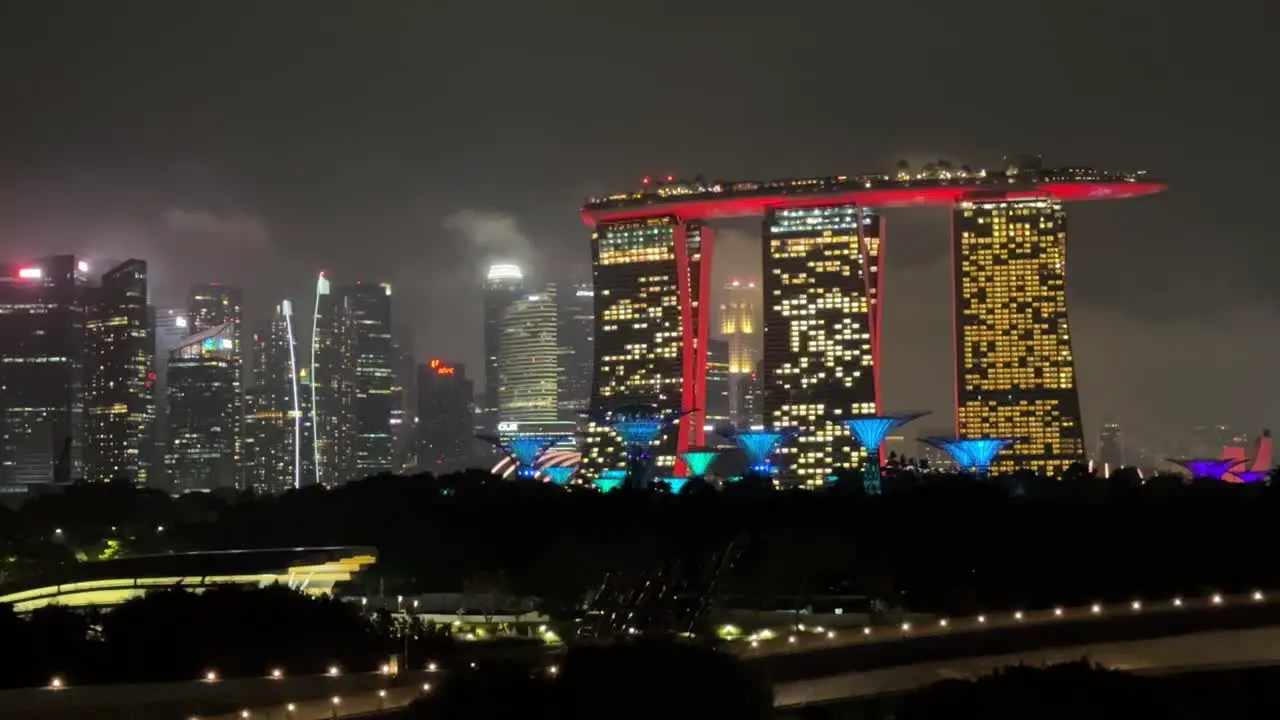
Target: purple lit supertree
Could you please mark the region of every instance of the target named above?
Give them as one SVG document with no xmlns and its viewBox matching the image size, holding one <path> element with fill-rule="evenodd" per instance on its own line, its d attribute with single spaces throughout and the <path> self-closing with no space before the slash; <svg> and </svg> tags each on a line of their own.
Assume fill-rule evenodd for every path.
<svg viewBox="0 0 1280 720">
<path fill-rule="evenodd" d="M 1210 478 L 1216 480 L 1223 480 L 1225 475 L 1235 468 L 1245 464 L 1244 459 L 1232 458 L 1166 458 L 1168 462 L 1178 465 L 1188 471 L 1193 479 L 1200 478 Z"/>
<path fill-rule="evenodd" d="M 863 483 L 867 495 L 877 495 L 881 493 L 881 479 L 880 450 L 885 437 L 893 430 L 929 413 L 927 412 L 916 412 L 882 416 L 871 416 L 854 418 L 846 421 L 846 426 L 867 452 L 867 456 L 863 470 Z"/>
</svg>

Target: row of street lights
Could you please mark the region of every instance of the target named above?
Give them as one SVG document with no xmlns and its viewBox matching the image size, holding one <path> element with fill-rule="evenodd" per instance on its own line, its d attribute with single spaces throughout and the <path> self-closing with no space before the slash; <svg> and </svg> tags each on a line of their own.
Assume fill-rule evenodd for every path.
<svg viewBox="0 0 1280 720">
<path fill-rule="evenodd" d="M 767 630 L 748 635 L 750 648 L 759 648 L 761 642 L 773 639 L 778 636 L 771 631 Z M 968 626 L 969 630 L 988 629 L 993 616 L 981 614 L 973 617 L 973 625 Z M 1068 616 L 1077 617 L 1086 613 L 1073 613 L 1061 606 L 1055 606 L 1050 612 L 1048 619 L 1062 619 Z M 897 628 L 899 637 L 909 635 L 914 631 L 927 630 L 908 621 L 904 621 Z M 1228 604 L 1228 597 L 1220 593 L 1214 593 L 1207 597 L 1207 602 L 1210 607 L 1220 607 Z M 1087 616 L 1095 617 L 1103 615 L 1107 608 L 1101 603 L 1093 603 L 1088 607 Z M 1142 600 L 1134 599 L 1127 606 L 1130 612 L 1136 613 L 1150 608 L 1144 604 Z M 1255 603 L 1266 601 L 1267 595 L 1261 590 L 1255 590 L 1247 595 L 1249 600 Z M 1016 610 L 1008 617 L 1016 624 L 1025 622 L 1028 618 L 1024 611 Z M 1182 596 L 1175 596 L 1169 600 L 1168 605 L 1172 608 L 1186 608 L 1186 602 Z M 811 631 L 815 634 L 825 634 L 826 639 L 832 640 L 836 638 L 835 630 L 827 630 L 821 627 L 814 627 Z M 939 618 L 934 626 L 939 630 L 945 630 L 954 626 L 949 618 Z M 872 636 L 875 632 L 871 626 L 863 626 L 860 634 L 864 637 Z M 787 644 L 793 645 L 799 642 L 799 637 L 793 633 L 786 637 Z M 807 630 L 802 623 L 795 628 L 801 631 Z"/>
</svg>

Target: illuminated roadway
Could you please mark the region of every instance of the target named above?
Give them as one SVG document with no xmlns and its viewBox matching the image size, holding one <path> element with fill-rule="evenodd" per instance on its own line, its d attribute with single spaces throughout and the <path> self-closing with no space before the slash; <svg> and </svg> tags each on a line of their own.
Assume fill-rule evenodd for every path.
<svg viewBox="0 0 1280 720">
<path fill-rule="evenodd" d="M 1088 659 L 1106 667 L 1146 673 L 1167 673 L 1280 664 L 1280 601 L 1280 595 L 1259 593 L 1081 607 L 948 619 L 907 626 L 811 631 L 740 646 L 739 656 L 774 682 L 776 706 L 786 708 L 903 692 L 947 679 L 976 677 L 1012 664 L 1045 665 Z"/>
<path fill-rule="evenodd" d="M 1023 169 L 1011 174 L 1003 171 L 951 171 L 890 175 L 879 174 L 786 180 L 729 182 L 679 181 L 653 184 L 646 182 L 644 190 L 588 200 L 581 211 L 584 222 L 593 228 L 597 223 L 672 214 L 686 221 L 757 216 L 775 208 L 843 204 L 852 204 L 872 208 L 953 205 L 962 200 L 991 194 L 1010 199 L 1048 196 L 1066 202 L 1132 198 L 1159 193 L 1167 186 L 1143 172 L 1126 173 L 1080 168 L 1058 169 Z"/>
</svg>

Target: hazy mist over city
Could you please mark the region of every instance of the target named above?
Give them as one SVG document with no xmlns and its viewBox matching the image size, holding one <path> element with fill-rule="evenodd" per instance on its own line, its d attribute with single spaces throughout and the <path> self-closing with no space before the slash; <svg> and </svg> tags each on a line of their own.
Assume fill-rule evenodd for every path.
<svg viewBox="0 0 1280 720">
<path fill-rule="evenodd" d="M 578 213 L 584 197 L 633 189 L 645 174 L 751 180 L 890 170 L 899 159 L 996 166 L 1006 153 L 1039 152 L 1049 165 L 1150 170 L 1171 188 L 1151 198 L 1082 204 L 1070 210 L 1068 291 L 1087 442 L 1091 450 L 1104 417 L 1117 418 L 1133 442 L 1171 454 L 1195 424 L 1224 423 L 1249 434 L 1277 423 L 1280 302 L 1272 202 L 1278 153 L 1264 99 L 1274 61 L 1244 3 L 1082 2 L 1037 8 L 1036 30 L 1013 20 L 1029 5 L 1019 2 L 805 3 L 783 18 L 774 2 L 650 2 L 640 14 L 635 6 L 562 2 L 490 4 L 300 2 L 262 3 L 65 2 L 11 3 L 0 22 L 0 256 L 12 258 L 59 253 L 148 260 L 154 305 L 181 306 L 192 282 L 213 280 L 244 286 L 250 326 L 261 327 L 272 304 L 286 297 L 305 307 L 320 269 L 339 281 L 366 279 L 393 283 L 395 324 L 411 337 L 418 355 L 464 362 L 482 378 L 481 280 L 490 259 L 516 260 L 541 282 L 589 279 L 589 234 Z M 954 405 L 947 211 L 886 211 L 884 394 L 888 410 L 930 409 L 937 415 L 921 429 L 944 427 Z M 759 224 L 737 220 L 722 226 L 717 280 L 760 276 Z"/>
</svg>

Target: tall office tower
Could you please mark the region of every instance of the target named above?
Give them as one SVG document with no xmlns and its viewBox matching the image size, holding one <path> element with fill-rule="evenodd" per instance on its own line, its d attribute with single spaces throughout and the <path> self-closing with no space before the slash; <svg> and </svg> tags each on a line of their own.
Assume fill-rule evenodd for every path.
<svg viewBox="0 0 1280 720">
<path fill-rule="evenodd" d="M 239 329 L 236 323 L 225 323 L 190 336 L 171 352 L 169 358 L 169 440 L 165 460 L 169 480 L 173 492 L 207 491 L 222 488 L 238 487 L 241 483 L 240 462 L 241 439 L 236 435 L 240 426 L 241 366 L 236 346 Z"/>
<path fill-rule="evenodd" d="M 149 452 L 152 458 L 148 482 L 155 487 L 168 488 L 164 457 L 168 444 L 168 421 L 167 363 L 170 352 L 177 347 L 188 334 L 187 308 L 160 308 L 148 306 L 154 338 L 154 350 L 156 379 L 153 390 L 156 413 L 155 431 Z"/>
<path fill-rule="evenodd" d="M 410 343 L 406 341 L 394 341 L 393 346 L 394 370 L 391 396 L 392 406 L 391 422 L 394 448 L 394 456 L 393 467 L 396 472 L 402 472 L 405 468 L 417 464 L 412 460 L 414 440 L 414 425 L 416 418 L 416 395 L 415 388 L 417 372 Z"/>
<path fill-rule="evenodd" d="M 720 334 L 728 341 L 728 358 L 731 408 L 730 413 L 734 424 L 744 426 L 749 424 L 739 402 L 742 395 L 739 385 L 754 372 L 758 360 L 756 342 L 759 322 L 756 316 L 756 295 L 758 291 L 756 281 L 733 278 L 725 287 L 727 300 L 720 305 Z"/>
<path fill-rule="evenodd" d="M 1103 468 L 1112 471 L 1125 465 L 1124 446 L 1123 437 L 1119 424 L 1110 420 L 1105 422 L 1099 435 L 1098 458 L 1099 471 Z"/>
<path fill-rule="evenodd" d="M 355 360 L 353 416 L 355 421 L 355 477 L 360 478 L 394 471 L 395 448 L 392 427 L 392 389 L 394 382 L 394 357 L 391 326 L 391 286 L 386 283 L 357 283 L 342 289 L 342 294 L 346 296 L 354 330 L 352 350 Z"/>
<path fill-rule="evenodd" d="M 487 432 L 495 432 L 498 415 L 500 384 L 499 357 L 504 319 L 508 308 L 523 292 L 523 273 L 518 265 L 504 263 L 491 265 L 487 272 L 484 297 L 484 349 L 486 360 L 484 378 L 485 382 L 483 406 L 481 410 L 481 424 Z"/>
<path fill-rule="evenodd" d="M 1065 278 L 1067 227 L 1062 203 L 1046 197 L 1013 199 L 997 196 L 962 201 L 954 208 L 952 249 L 954 272 L 957 396 L 957 436 L 964 438 L 1000 437 L 1017 439 L 991 465 L 996 473 L 1023 467 L 1057 476 L 1071 463 L 1084 461 L 1085 451 L 1067 313 Z"/>
<path fill-rule="evenodd" d="M 327 486 L 334 486 L 356 478 L 354 405 L 356 388 L 354 345 L 355 329 L 348 299 L 344 294 L 332 293 L 329 279 L 322 272 L 318 277 L 312 324 L 312 343 L 310 351 L 310 379 L 313 461 L 317 469 L 318 482 Z"/>
<path fill-rule="evenodd" d="M 731 389 L 732 343 L 722 340 L 708 339 L 704 414 L 706 427 L 717 427 L 731 423 Z"/>
<path fill-rule="evenodd" d="M 577 421 L 581 416 L 581 412 L 589 407 L 591 392 L 594 339 L 594 292 L 590 284 L 576 284 L 572 290 L 558 298 L 560 313 L 558 332 L 561 364 L 559 394 L 560 421 Z"/>
<path fill-rule="evenodd" d="M 652 455 L 660 474 L 680 469 L 678 454 L 689 447 L 705 444 L 704 420 L 707 342 L 709 338 L 709 277 L 713 236 L 712 228 L 696 222 L 682 223 L 673 215 L 598 223 L 591 237 L 595 280 L 595 354 L 591 407 L 600 414 L 631 405 L 652 405 L 665 412 L 691 410 L 678 423 L 675 430 L 664 433 Z M 595 477 L 601 470 L 623 465 L 624 449 L 621 440 L 608 428 L 594 421 L 586 426 L 582 464 L 587 477 Z"/>
<path fill-rule="evenodd" d="M 147 265 L 143 260 L 127 261 L 105 273 L 99 286 L 90 290 L 85 325 L 85 480 L 100 482 L 119 480 L 145 485 L 152 483 L 156 411 L 154 394 L 156 383 L 155 342 L 147 300 Z"/>
<path fill-rule="evenodd" d="M 242 292 L 240 288 L 215 282 L 193 285 L 187 315 L 188 329 L 193 333 L 199 333 L 228 324 L 233 326 L 228 332 L 232 341 L 232 349 L 229 360 L 234 363 L 238 380 L 237 393 L 233 399 L 233 409 L 229 417 L 232 423 L 231 431 L 234 444 L 234 459 L 238 477 L 236 485 L 243 484 L 244 420 L 244 385 L 248 379 L 245 375 L 245 358 Z"/>
<path fill-rule="evenodd" d="M 557 329 L 558 319 L 555 288 L 553 284 L 543 291 L 520 296 L 510 303 L 501 326 L 498 357 L 499 394 L 498 399 L 498 422 L 552 422 L 558 419 L 558 380 L 560 359 Z"/>
<path fill-rule="evenodd" d="M 8 493 L 23 490 L 21 486 L 69 480 L 82 475 L 84 303 L 88 265 L 67 254 L 19 264 L 0 264 L 0 489 Z"/>
<path fill-rule="evenodd" d="M 311 483 L 313 479 L 303 477 L 303 416 L 299 379 L 298 356 L 292 304 L 286 300 L 276 306 L 268 332 L 254 336 L 255 361 L 250 390 L 247 394 L 245 422 L 245 454 L 246 484 L 259 492 L 277 493 Z"/>
<path fill-rule="evenodd" d="M 741 377 L 731 391 L 736 399 L 736 405 L 738 413 L 733 422 L 740 427 L 754 427 L 763 425 L 763 403 L 761 378 L 763 373 L 763 366 L 761 362 L 757 362 L 755 371 L 748 375 Z"/>
<path fill-rule="evenodd" d="M 855 442 L 844 424 L 848 419 L 877 413 L 876 380 L 868 289 L 869 262 L 862 249 L 861 231 L 868 212 L 850 204 L 769 210 L 764 221 L 764 270 L 765 324 L 763 366 L 764 425 L 771 428 L 797 431 L 778 451 L 777 460 L 782 476 L 817 487 L 838 469 L 859 467 L 865 453 Z"/>
<path fill-rule="evenodd" d="M 464 364 L 452 364 L 437 358 L 418 366 L 417 388 L 419 420 L 416 429 L 416 452 L 420 470 L 438 475 L 466 469 L 474 436 L 474 383 L 466 377 Z"/>
</svg>

